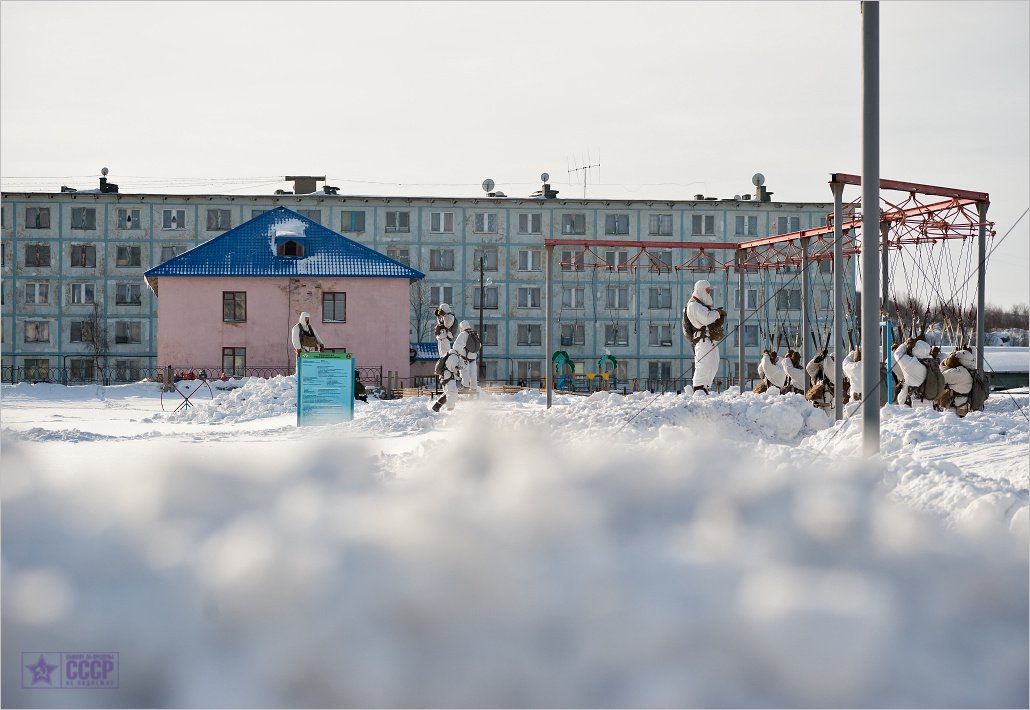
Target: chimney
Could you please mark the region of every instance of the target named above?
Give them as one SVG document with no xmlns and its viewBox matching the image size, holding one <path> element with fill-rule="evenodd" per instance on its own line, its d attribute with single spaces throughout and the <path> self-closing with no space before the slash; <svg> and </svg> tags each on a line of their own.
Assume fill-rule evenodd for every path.
<svg viewBox="0 0 1030 710">
<path fill-rule="evenodd" d="M 771 197 L 773 193 L 768 191 L 764 185 L 756 186 L 755 195 L 755 200 L 762 202 L 771 202 Z"/>
<path fill-rule="evenodd" d="M 113 183 L 109 183 L 106 176 L 99 179 L 100 189 L 100 193 L 118 193 L 118 185 Z"/>
<path fill-rule="evenodd" d="M 326 176 L 285 176 L 284 180 L 294 182 L 294 188 L 293 193 L 298 195 L 305 194 L 310 194 L 317 191 L 317 182 L 326 180 Z"/>
</svg>

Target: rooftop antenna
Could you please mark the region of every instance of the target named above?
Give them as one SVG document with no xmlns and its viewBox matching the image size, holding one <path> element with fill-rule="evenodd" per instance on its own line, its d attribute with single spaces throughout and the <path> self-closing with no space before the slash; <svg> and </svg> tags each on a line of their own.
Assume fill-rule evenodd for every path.
<svg viewBox="0 0 1030 710">
<path fill-rule="evenodd" d="M 597 164 L 590 164 L 590 158 L 588 152 L 584 165 L 579 167 L 574 167 L 568 171 L 570 174 L 579 171 L 583 171 L 583 197 L 586 198 L 587 184 L 587 178 L 588 174 L 587 171 L 591 168 L 599 168 L 601 165 L 599 156 Z"/>
</svg>

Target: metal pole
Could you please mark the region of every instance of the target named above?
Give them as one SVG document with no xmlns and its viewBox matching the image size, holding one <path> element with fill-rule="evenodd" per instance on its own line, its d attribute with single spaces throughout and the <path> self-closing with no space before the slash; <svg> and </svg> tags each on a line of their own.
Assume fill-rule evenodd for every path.
<svg viewBox="0 0 1030 710">
<path fill-rule="evenodd" d="M 889 250 L 887 245 L 889 244 L 889 233 L 890 223 L 886 221 L 881 221 L 879 225 L 879 229 L 881 272 L 881 281 L 880 312 L 884 315 L 884 320 L 889 320 L 887 313 L 889 301 Z M 885 343 L 883 354 L 883 360 L 885 363 L 890 352 L 889 347 Z"/>
<path fill-rule="evenodd" d="M 880 451 L 879 360 L 869 356 L 879 348 L 879 327 L 877 252 L 880 240 L 879 179 L 879 2 L 864 0 L 861 5 L 862 23 L 863 74 L 862 79 L 863 115 L 862 214 L 862 240 L 861 257 L 863 281 L 862 300 L 862 377 L 864 390 L 862 398 L 862 427 L 863 451 L 866 456 L 876 455 Z"/>
<path fill-rule="evenodd" d="M 484 349 L 483 345 L 484 335 L 485 280 L 484 273 L 484 264 L 485 258 L 481 254 L 479 263 L 480 279 L 479 329 L 480 345 L 480 350 L 477 356 L 477 367 L 478 373 L 477 382 L 481 382 L 485 374 L 484 353 Z"/>
<path fill-rule="evenodd" d="M 842 205 L 843 183 L 833 181 L 831 188 L 834 200 L 834 241 L 832 265 L 833 279 L 833 315 L 832 340 L 837 361 L 834 377 L 834 414 L 835 420 L 843 419 L 843 374 L 841 365 L 843 361 L 842 353 L 845 349 L 844 335 L 843 296 L 844 267 L 843 260 L 843 209 Z"/>
<path fill-rule="evenodd" d="M 986 218 L 989 202 L 985 201 L 977 201 L 977 207 L 980 219 L 978 239 L 977 245 L 978 249 L 977 301 L 976 336 L 976 366 L 978 371 L 982 373 L 983 368 L 985 333 L 985 324 L 984 320 L 985 310 L 986 243 Z"/>
<path fill-rule="evenodd" d="M 544 342 L 546 375 L 545 379 L 546 385 L 546 408 L 550 408 L 552 404 L 553 376 L 553 365 L 551 361 L 552 343 L 552 266 L 553 246 L 548 244 L 545 248 L 545 300 L 546 304 L 545 311 L 545 335 Z"/>
<path fill-rule="evenodd" d="M 743 251 L 737 250 L 736 255 L 736 259 L 738 278 L 739 299 L 738 310 L 738 329 L 737 333 L 739 350 L 738 351 L 738 376 L 740 392 L 742 395 L 745 390 L 746 363 L 745 358 L 744 324 L 745 302 L 746 298 L 745 285 L 745 275 Z"/>
<path fill-rule="evenodd" d="M 810 237 L 801 237 L 802 258 L 801 289 L 801 321 L 800 325 L 802 332 L 802 359 L 805 366 L 804 380 L 806 393 L 811 384 L 807 370 L 807 364 L 813 355 L 812 348 L 818 347 L 818 343 L 812 342 L 810 332 L 810 285 L 809 262 L 808 258 Z"/>
</svg>

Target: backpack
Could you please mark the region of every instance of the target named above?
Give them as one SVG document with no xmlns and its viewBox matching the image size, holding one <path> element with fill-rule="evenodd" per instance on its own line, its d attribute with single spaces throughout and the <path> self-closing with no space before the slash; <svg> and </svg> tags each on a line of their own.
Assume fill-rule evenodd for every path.
<svg viewBox="0 0 1030 710">
<path fill-rule="evenodd" d="M 970 409 L 973 411 L 982 411 L 986 400 L 989 396 L 990 390 L 988 380 L 985 374 L 977 370 L 971 371 L 972 377 L 972 386 L 969 397 Z"/>
<path fill-rule="evenodd" d="M 683 323 L 682 328 L 684 336 L 688 338 L 692 343 L 696 343 L 701 338 L 701 331 L 694 326 L 687 313 L 687 307 L 684 307 L 683 312 Z"/>
<path fill-rule="evenodd" d="M 480 350 L 482 344 L 477 332 L 474 330 L 469 330 L 465 346 L 466 351 L 471 354 L 477 354 Z"/>
<path fill-rule="evenodd" d="M 926 377 L 922 386 L 922 395 L 925 399 L 936 401 L 944 392 L 947 387 L 947 383 L 941 371 L 939 362 L 934 357 L 919 361 L 927 367 Z"/>
</svg>

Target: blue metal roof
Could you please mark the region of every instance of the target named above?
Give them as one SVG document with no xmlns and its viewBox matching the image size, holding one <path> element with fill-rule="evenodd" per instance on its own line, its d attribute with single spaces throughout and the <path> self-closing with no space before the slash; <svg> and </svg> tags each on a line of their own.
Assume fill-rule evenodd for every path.
<svg viewBox="0 0 1030 710">
<path fill-rule="evenodd" d="M 421 279 L 424 274 L 327 228 L 308 218 L 284 207 L 278 207 L 262 214 L 145 272 L 148 283 L 156 290 L 156 277 L 167 276 L 296 277 L 301 276 L 340 277 L 375 277 Z M 291 240 L 303 246 L 303 256 L 277 256 L 277 244 Z"/>
<path fill-rule="evenodd" d="M 419 361 L 433 360 L 434 361 L 439 359 L 437 342 L 435 340 L 430 342 L 412 342 L 410 346 L 416 350 L 416 360 Z"/>
</svg>

